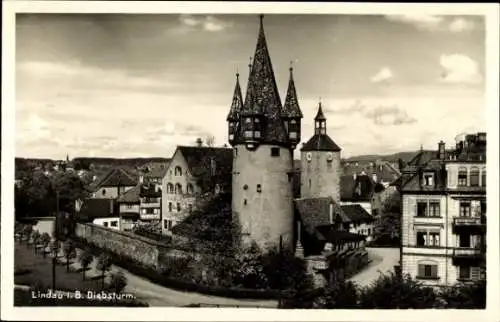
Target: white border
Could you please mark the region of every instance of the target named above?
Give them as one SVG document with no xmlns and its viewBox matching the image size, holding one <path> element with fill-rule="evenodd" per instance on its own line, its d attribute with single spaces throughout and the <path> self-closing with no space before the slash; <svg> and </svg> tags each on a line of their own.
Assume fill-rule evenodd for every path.
<svg viewBox="0 0 500 322">
<path fill-rule="evenodd" d="M 499 317 L 498 292 L 499 288 L 498 275 L 499 254 L 498 187 L 498 151 L 499 43 L 499 15 L 498 4 L 408 4 L 328 3 L 210 2 L 68 1 L 3 1 L 2 93 L 2 185 L 1 266 L 1 318 L 6 320 L 73 321 L 90 320 L 129 321 L 159 321 L 163 320 L 192 321 L 214 320 L 221 321 L 266 321 L 302 321 L 306 320 L 323 321 L 341 320 L 346 321 L 419 321 L 431 320 L 474 321 L 497 321 Z M 486 91 L 488 146 L 488 213 L 487 262 L 488 285 L 487 290 L 487 310 L 420 310 L 416 313 L 411 310 L 320 310 L 227 309 L 140 308 L 14 308 L 12 295 L 13 285 L 13 206 L 15 97 L 14 93 L 15 75 L 15 12 L 50 13 L 219 13 L 241 13 L 350 14 L 443 14 L 485 15 L 487 23 Z"/>
</svg>

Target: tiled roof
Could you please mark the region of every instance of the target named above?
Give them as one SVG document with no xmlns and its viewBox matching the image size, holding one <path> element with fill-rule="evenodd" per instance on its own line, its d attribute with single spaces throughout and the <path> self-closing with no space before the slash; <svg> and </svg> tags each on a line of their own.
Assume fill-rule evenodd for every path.
<svg viewBox="0 0 500 322">
<path fill-rule="evenodd" d="M 288 87 L 286 96 L 285 101 L 282 112 L 282 117 L 287 118 L 302 118 L 303 115 L 299 106 L 298 100 L 293 77 L 293 70 L 290 66 L 290 75 Z"/>
<path fill-rule="evenodd" d="M 373 162 L 368 162 L 364 163 L 344 163 L 342 168 L 344 175 L 359 175 L 363 172 L 367 175 L 372 176 L 374 173 L 377 177 L 377 181 L 392 182 L 397 179 L 400 175 L 399 171 L 393 167 L 387 162 L 383 162 L 377 163 Z"/>
<path fill-rule="evenodd" d="M 241 108 L 242 110 L 243 105 L 243 101 L 241 89 L 239 81 L 239 72 L 235 75 L 237 76 L 236 83 L 231 106 L 229 113 L 227 117 L 227 121 L 236 121 L 239 119 Z"/>
<path fill-rule="evenodd" d="M 343 222 L 348 219 L 345 215 L 340 206 L 330 197 L 320 197 L 318 198 L 305 198 L 297 199 L 294 201 L 296 209 L 303 223 L 305 228 L 308 233 L 313 234 L 316 227 L 330 224 L 330 204 L 333 204 L 334 220 Z"/>
<path fill-rule="evenodd" d="M 331 225 L 326 225 L 324 226 L 317 227 L 317 231 L 318 231 L 320 236 L 322 236 L 324 240 L 337 244 L 345 242 L 356 241 L 362 241 L 367 238 L 363 235 L 356 234 L 345 231 L 337 230 Z"/>
<path fill-rule="evenodd" d="M 263 26 L 262 15 L 261 17 L 257 43 L 248 81 L 244 103 L 240 113 L 241 117 L 250 116 L 256 116 L 261 118 L 261 136 L 258 142 L 286 145 L 290 144 L 284 122 L 281 116 L 282 112 L 282 106 L 268 49 Z M 245 142 L 244 131 L 244 127 L 240 125 L 235 136 L 235 142 Z"/>
<path fill-rule="evenodd" d="M 353 175 L 346 176 L 345 175 L 341 177 L 340 184 L 340 192 L 342 201 L 370 201 L 375 187 L 375 184 L 370 176 L 366 175 L 357 175 L 355 179 Z"/>
<path fill-rule="evenodd" d="M 209 147 L 178 146 L 178 148 L 184 157 L 188 165 L 189 170 L 193 176 L 200 178 L 203 177 L 206 179 L 211 177 L 218 181 L 221 184 L 225 184 L 230 185 L 232 178 L 233 151 L 231 148 Z M 212 173 L 212 165 L 215 165 L 214 173 Z"/>
<path fill-rule="evenodd" d="M 118 213 L 118 209 L 117 204 L 114 199 L 84 199 L 80 211 L 78 214 L 79 219 L 81 220 L 90 222 L 97 218 L 116 217 Z"/>
<path fill-rule="evenodd" d="M 145 179 L 146 178 L 163 178 L 165 175 L 167 170 L 170 163 L 171 162 L 166 162 L 164 163 L 152 163 L 145 165 L 142 172 Z"/>
<path fill-rule="evenodd" d="M 366 222 L 370 222 L 374 221 L 374 219 L 361 205 L 357 204 L 353 204 L 349 205 L 342 205 L 341 208 L 350 220 L 351 221 L 355 223 Z"/>
<path fill-rule="evenodd" d="M 341 151 L 341 148 L 326 134 L 315 134 L 309 141 L 302 146 L 301 151 L 329 151 L 336 152 Z"/>
<path fill-rule="evenodd" d="M 129 186 L 135 186 L 137 183 L 137 178 L 133 178 L 135 176 L 128 171 L 122 168 L 112 168 L 102 179 L 102 180 L 95 184 L 95 187 L 106 187 Z"/>
<path fill-rule="evenodd" d="M 119 196 L 118 201 L 118 202 L 123 203 L 138 203 L 140 202 L 140 198 L 141 186 L 137 185 Z"/>
</svg>

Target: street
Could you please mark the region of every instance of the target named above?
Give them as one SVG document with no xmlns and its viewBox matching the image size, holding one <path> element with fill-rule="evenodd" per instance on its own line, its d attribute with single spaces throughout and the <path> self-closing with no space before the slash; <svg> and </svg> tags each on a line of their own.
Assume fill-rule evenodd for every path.
<svg viewBox="0 0 500 322">
<path fill-rule="evenodd" d="M 399 264 L 399 248 L 367 248 L 368 253 L 369 257 L 372 261 L 366 268 L 349 279 L 361 286 L 368 286 L 373 282 L 379 277 L 381 273 L 386 273 L 394 270 L 394 266 Z"/>
</svg>

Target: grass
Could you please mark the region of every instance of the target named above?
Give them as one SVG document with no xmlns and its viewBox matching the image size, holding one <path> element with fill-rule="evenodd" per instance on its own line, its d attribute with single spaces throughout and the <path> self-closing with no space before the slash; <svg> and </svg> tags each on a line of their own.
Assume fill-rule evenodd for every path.
<svg viewBox="0 0 500 322">
<path fill-rule="evenodd" d="M 43 257 L 41 252 L 35 254 L 33 245 L 29 248 L 24 244 L 15 243 L 15 268 L 14 281 L 16 285 L 22 285 L 41 290 L 52 289 L 52 260 L 49 256 Z M 14 292 L 14 305 L 17 306 L 148 306 L 135 300 L 109 301 L 101 302 L 93 300 L 76 300 L 66 299 L 62 300 L 46 299 L 33 299 L 29 290 L 22 290 L 16 289 Z M 56 280 L 55 287 L 57 290 L 72 291 L 78 290 L 81 292 L 94 291 L 99 293 L 102 289 L 102 281 L 99 276 L 94 276 L 90 275 L 83 281 L 81 269 L 70 269 L 70 273 L 66 271 L 66 262 L 64 258 L 59 258 L 59 262 L 56 266 Z"/>
</svg>

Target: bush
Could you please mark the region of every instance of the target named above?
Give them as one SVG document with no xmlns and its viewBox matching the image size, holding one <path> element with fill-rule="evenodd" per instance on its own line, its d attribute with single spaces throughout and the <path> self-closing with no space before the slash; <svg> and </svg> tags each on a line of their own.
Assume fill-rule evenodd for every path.
<svg viewBox="0 0 500 322">
<path fill-rule="evenodd" d="M 350 281 L 346 281 L 342 279 L 324 289 L 323 295 L 318 298 L 313 304 L 315 308 L 320 308 L 331 309 L 335 308 L 352 309 L 358 307 L 359 295 L 358 288 L 354 283 Z"/>
<path fill-rule="evenodd" d="M 90 250 L 88 249 L 86 249 L 80 254 L 79 261 L 82 268 L 82 277 L 85 281 L 85 273 L 87 269 L 92 262 L 94 258 Z"/>
<path fill-rule="evenodd" d="M 484 309 L 486 306 L 486 281 L 479 281 L 472 284 L 463 284 L 459 283 L 441 292 L 440 296 L 444 302 L 443 305 L 446 308 L 469 309 Z"/>
<path fill-rule="evenodd" d="M 110 283 L 109 288 L 116 293 L 121 293 L 126 286 L 127 284 L 127 280 L 123 272 L 122 271 L 118 271 L 118 272 L 112 274 L 111 280 Z"/>
</svg>

